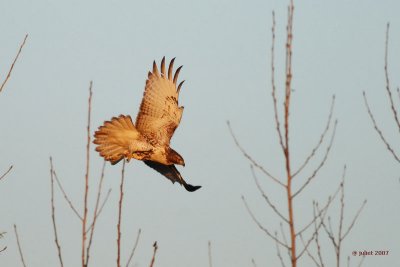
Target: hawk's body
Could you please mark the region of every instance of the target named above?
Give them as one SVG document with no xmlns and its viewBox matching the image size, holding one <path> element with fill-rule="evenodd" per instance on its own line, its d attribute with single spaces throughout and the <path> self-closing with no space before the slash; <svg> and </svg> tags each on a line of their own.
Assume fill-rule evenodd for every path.
<svg viewBox="0 0 400 267">
<path fill-rule="evenodd" d="M 178 105 L 179 92 L 183 82 L 177 86 L 177 80 L 181 68 L 180 66 L 172 77 L 174 60 L 172 58 L 167 73 L 165 67 L 165 58 L 162 59 L 160 73 L 154 61 L 153 63 L 153 71 L 148 73 L 143 99 L 134 125 L 130 116 L 121 115 L 117 118 L 115 117 L 110 121 L 106 121 L 95 133 L 95 138 L 94 143 L 98 145 L 96 149 L 102 157 L 114 164 L 125 158 L 129 161 L 132 158 L 144 161 L 146 164 L 162 174 L 173 182 L 177 181 L 184 186 L 189 191 L 194 191 L 201 187 L 187 184 L 175 167 L 174 164 L 184 165 L 184 160 L 177 152 L 170 148 L 170 140 L 172 136 L 179 124 L 183 113 L 183 108 Z"/>
</svg>

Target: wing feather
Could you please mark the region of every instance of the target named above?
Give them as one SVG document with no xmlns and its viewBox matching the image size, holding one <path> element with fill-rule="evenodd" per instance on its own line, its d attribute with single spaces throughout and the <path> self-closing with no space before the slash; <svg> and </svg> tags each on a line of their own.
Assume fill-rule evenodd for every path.
<svg viewBox="0 0 400 267">
<path fill-rule="evenodd" d="M 177 79 L 182 66 L 178 68 L 172 78 L 174 59 L 171 60 L 168 69 L 168 74 L 166 74 L 165 61 L 164 57 L 161 63 L 161 75 L 159 72 L 156 63 L 153 61 L 153 70 L 148 75 L 143 97 L 135 124 L 136 128 L 154 144 L 169 145 L 172 136 L 180 122 L 183 111 L 183 107 L 179 107 L 178 102 L 179 92 L 177 88 Z M 179 90 L 182 85 L 180 83 Z"/>
</svg>

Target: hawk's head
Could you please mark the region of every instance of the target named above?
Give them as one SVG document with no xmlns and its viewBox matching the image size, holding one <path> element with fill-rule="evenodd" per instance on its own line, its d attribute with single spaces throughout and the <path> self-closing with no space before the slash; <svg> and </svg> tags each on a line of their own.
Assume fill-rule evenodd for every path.
<svg viewBox="0 0 400 267">
<path fill-rule="evenodd" d="M 185 163 L 183 157 L 178 153 L 174 150 L 170 148 L 168 148 L 166 152 L 167 152 L 166 155 L 167 159 L 171 164 L 175 164 L 185 166 Z"/>
</svg>

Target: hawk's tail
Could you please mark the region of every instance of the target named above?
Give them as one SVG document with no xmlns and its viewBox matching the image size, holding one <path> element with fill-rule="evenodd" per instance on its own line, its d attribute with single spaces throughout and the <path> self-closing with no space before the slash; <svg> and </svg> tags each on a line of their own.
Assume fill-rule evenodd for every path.
<svg viewBox="0 0 400 267">
<path fill-rule="evenodd" d="M 96 149 L 105 160 L 109 161 L 113 164 L 117 163 L 125 157 L 129 155 L 130 151 L 130 144 L 135 140 L 139 139 L 140 133 L 136 129 L 134 125 L 130 116 L 121 115 L 118 117 L 114 117 L 109 121 L 105 121 L 103 126 L 100 126 L 98 130 L 94 134 L 95 139 L 94 139 L 93 143 L 97 145 Z"/>
</svg>

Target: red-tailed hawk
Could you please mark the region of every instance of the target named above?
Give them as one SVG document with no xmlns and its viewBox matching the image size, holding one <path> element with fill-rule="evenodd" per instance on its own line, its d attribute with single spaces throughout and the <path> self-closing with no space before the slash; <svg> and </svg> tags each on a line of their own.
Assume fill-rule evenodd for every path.
<svg viewBox="0 0 400 267">
<path fill-rule="evenodd" d="M 184 81 L 180 82 L 177 87 L 177 79 L 182 66 L 179 67 L 173 75 L 173 67 L 175 58 L 171 60 L 167 72 L 165 66 L 165 56 L 161 62 L 161 73 L 158 69 L 154 60 L 153 65 L 153 71 L 148 73 L 143 97 L 135 125 L 129 115 L 121 115 L 103 123 L 95 133 L 94 144 L 99 145 L 95 148 L 105 160 L 110 161 L 113 165 L 125 158 L 128 161 L 132 158 L 143 161 L 147 165 L 160 173 L 173 182 L 177 182 L 184 186 L 187 191 L 195 191 L 201 187 L 187 184 L 176 168 L 174 164 L 185 166 L 184 160 L 181 155 L 170 147 L 170 140 L 179 124 L 181 119 L 184 107 L 178 105 L 179 92 Z"/>
</svg>

